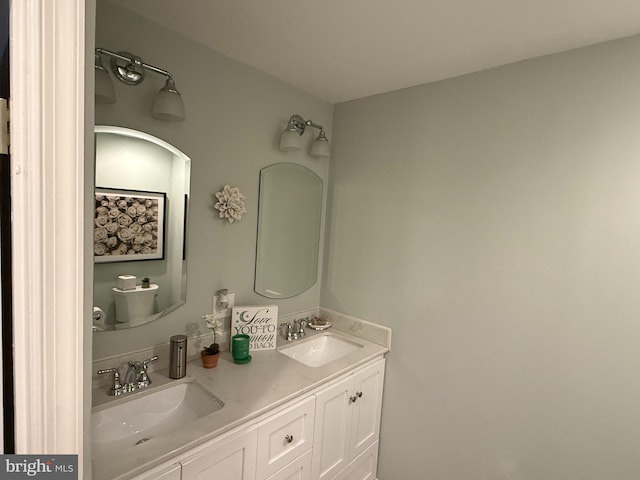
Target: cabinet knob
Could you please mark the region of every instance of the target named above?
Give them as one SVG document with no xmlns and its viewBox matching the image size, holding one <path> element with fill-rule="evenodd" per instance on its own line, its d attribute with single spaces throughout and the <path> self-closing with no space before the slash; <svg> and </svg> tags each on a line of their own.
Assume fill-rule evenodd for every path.
<svg viewBox="0 0 640 480">
<path fill-rule="evenodd" d="M 285 437 L 286 442 L 288 443 L 292 443 L 292 442 L 294 438 L 292 435 L 287 434 Z"/>
</svg>

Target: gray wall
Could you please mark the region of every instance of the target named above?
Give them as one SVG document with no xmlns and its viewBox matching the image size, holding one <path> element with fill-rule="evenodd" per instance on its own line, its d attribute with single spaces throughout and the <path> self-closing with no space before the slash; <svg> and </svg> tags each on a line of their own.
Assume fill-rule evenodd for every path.
<svg viewBox="0 0 640 480">
<path fill-rule="evenodd" d="M 637 479 L 640 474 L 637 437 L 640 430 L 640 309 L 638 289 L 640 279 L 640 37 L 633 37 L 440 82 L 341 104 L 335 107 L 328 227 L 321 305 L 392 327 L 393 343 L 387 369 L 380 456 L 379 479 L 496 479 L 565 480 Z"/>
<path fill-rule="evenodd" d="M 117 101 L 115 105 L 96 105 L 96 123 L 129 127 L 154 135 L 174 145 L 191 158 L 191 189 L 188 246 L 188 284 L 186 305 L 153 323 L 127 330 L 94 334 L 93 359 L 117 355 L 168 342 L 170 335 L 182 333 L 191 336 L 207 332 L 200 315 L 212 311 L 212 296 L 217 289 L 226 288 L 236 293 L 236 304 L 278 304 L 280 313 L 291 313 L 319 306 L 320 283 L 293 299 L 274 301 L 253 293 L 259 172 L 261 168 L 274 163 L 289 161 L 305 165 L 326 180 L 328 173 L 328 162 L 311 158 L 305 150 L 290 155 L 278 150 L 279 135 L 291 114 L 298 113 L 326 126 L 331 135 L 332 106 L 279 80 L 233 60 L 132 13 L 101 0 L 97 5 L 96 46 L 115 51 L 126 50 L 140 56 L 146 62 L 172 72 L 185 103 L 188 120 L 180 123 L 164 122 L 150 117 L 153 96 L 164 84 L 164 78 L 150 73 L 142 85 L 130 88 L 114 79 Z M 237 186 L 247 197 L 247 212 L 239 223 L 227 224 L 217 218 L 212 195 L 226 184 Z M 314 136 L 306 134 L 302 139 L 310 143 Z"/>
</svg>

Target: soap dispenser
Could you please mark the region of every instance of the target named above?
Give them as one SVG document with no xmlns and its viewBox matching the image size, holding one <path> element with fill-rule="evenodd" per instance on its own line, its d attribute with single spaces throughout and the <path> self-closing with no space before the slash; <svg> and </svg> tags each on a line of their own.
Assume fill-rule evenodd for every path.
<svg viewBox="0 0 640 480">
<path fill-rule="evenodd" d="M 170 338 L 170 352 L 169 373 L 169 377 L 175 379 L 183 378 L 186 374 L 186 367 L 187 339 L 187 335 L 175 335 Z"/>
</svg>

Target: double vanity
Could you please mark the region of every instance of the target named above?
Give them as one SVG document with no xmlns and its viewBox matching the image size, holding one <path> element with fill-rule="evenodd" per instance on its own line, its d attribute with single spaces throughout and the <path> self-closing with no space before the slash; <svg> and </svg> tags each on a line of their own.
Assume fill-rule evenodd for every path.
<svg viewBox="0 0 640 480">
<path fill-rule="evenodd" d="M 234 364 L 229 353 L 224 351 L 216 369 L 204 369 L 199 362 L 189 362 L 185 379 L 173 380 L 167 377 L 168 370 L 151 371 L 152 385 L 136 392 L 116 397 L 107 393 L 104 388 L 94 390 L 92 418 L 93 480 L 142 479 L 184 480 L 211 478 L 230 480 L 318 480 L 375 479 L 384 370 L 384 355 L 389 349 L 390 331 L 383 327 L 352 319 L 329 330 L 308 333 L 304 338 L 290 342 L 280 337 L 277 350 L 252 352 L 253 361 L 244 365 Z"/>
<path fill-rule="evenodd" d="M 216 368 L 204 369 L 199 358 L 187 364 L 186 376 L 177 380 L 169 378 L 167 347 L 147 325 L 186 305 L 188 243 L 198 259 L 211 258 L 210 250 L 198 252 L 197 242 L 189 242 L 188 224 L 196 225 L 199 233 L 215 231 L 228 240 L 224 258 L 247 258 L 247 252 L 234 247 L 230 230 L 221 231 L 218 216 L 211 217 L 211 206 L 202 203 L 203 194 L 193 197 L 190 189 L 191 159 L 177 148 L 152 135 L 120 126 L 96 126 L 96 175 L 94 233 L 94 372 L 101 374 L 94 381 L 91 423 L 92 480 L 192 480 L 210 478 L 225 480 L 375 480 L 385 361 L 390 345 L 390 329 L 314 306 L 290 323 L 284 317 L 276 350 L 252 351 L 250 363 L 236 365 L 228 351 L 222 353 Z M 306 295 L 306 301 L 295 300 L 308 309 L 319 301 L 317 282 L 326 197 L 327 165 L 299 159 L 287 162 L 277 161 L 252 172 L 259 177 L 254 292 L 241 292 L 244 301 L 251 301 L 254 293 L 291 309 L 294 296 Z M 130 334 L 145 350 L 133 349 L 132 358 L 112 356 L 110 344 L 122 330 L 142 326 L 145 332 Z M 173 316 L 170 331 L 190 336 L 191 357 L 196 357 L 203 344 L 188 316 Z M 327 319 L 330 330 L 312 331 L 303 320 L 310 313 Z M 134 279 L 121 309 L 114 298 L 119 282 Z M 119 312 L 132 310 L 142 293 L 149 294 L 149 307 L 128 316 Z M 225 259 L 208 264 L 208 270 L 225 271 Z M 136 278 L 146 280 L 147 286 L 137 285 Z M 139 209 L 146 217 L 137 217 Z"/>
</svg>

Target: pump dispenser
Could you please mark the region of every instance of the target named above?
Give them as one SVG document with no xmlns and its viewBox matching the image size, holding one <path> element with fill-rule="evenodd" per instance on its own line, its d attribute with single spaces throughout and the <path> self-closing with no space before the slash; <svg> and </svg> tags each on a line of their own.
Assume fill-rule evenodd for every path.
<svg viewBox="0 0 640 480">
<path fill-rule="evenodd" d="M 187 339 L 187 335 L 175 335 L 170 338 L 170 352 L 169 373 L 169 377 L 175 379 L 183 378 L 186 374 L 186 367 Z"/>
</svg>

